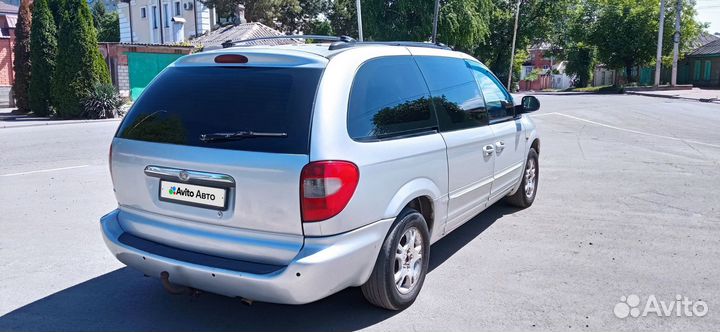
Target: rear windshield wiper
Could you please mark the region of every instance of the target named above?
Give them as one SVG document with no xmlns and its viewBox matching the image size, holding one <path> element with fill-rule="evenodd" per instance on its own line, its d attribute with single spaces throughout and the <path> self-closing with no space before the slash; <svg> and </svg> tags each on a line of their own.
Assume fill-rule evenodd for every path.
<svg viewBox="0 0 720 332">
<path fill-rule="evenodd" d="M 282 138 L 287 137 L 287 133 L 264 132 L 244 131 L 238 131 L 240 132 L 220 133 L 200 134 L 200 140 L 204 142 L 223 141 L 238 140 L 247 138 L 266 137 L 275 137 Z"/>
</svg>

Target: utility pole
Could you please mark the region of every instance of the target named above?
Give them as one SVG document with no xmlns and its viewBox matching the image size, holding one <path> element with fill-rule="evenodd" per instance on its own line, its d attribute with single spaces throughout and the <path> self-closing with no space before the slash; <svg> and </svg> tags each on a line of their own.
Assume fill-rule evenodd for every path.
<svg viewBox="0 0 720 332">
<path fill-rule="evenodd" d="M 361 43 L 363 40 L 362 19 L 361 14 L 361 5 L 360 1 L 362 0 L 356 0 L 356 8 L 358 24 L 358 28 L 359 40 Z"/>
<path fill-rule="evenodd" d="M 659 27 L 657 49 L 656 66 L 655 75 L 655 79 L 654 86 L 657 87 L 660 85 L 660 74 L 662 63 L 662 42 L 664 30 L 665 6 L 665 0 L 661 0 L 660 5 L 660 10 Z"/>
<path fill-rule="evenodd" d="M 518 26 L 519 14 L 521 0 L 518 0 L 516 6 L 515 20 L 513 34 L 511 53 L 509 68 L 508 76 L 508 80 L 507 87 L 508 91 L 511 91 L 512 74 L 515 49 L 516 38 Z"/>
<path fill-rule="evenodd" d="M 676 16 L 675 29 L 674 39 L 673 56 L 672 70 L 671 79 L 671 85 L 676 87 L 677 83 L 677 66 L 679 54 L 680 31 L 681 27 L 681 18 L 682 4 L 682 0 L 677 0 Z"/>
<path fill-rule="evenodd" d="M 440 5 L 439 0 L 435 0 L 434 15 L 433 23 L 432 38 L 432 43 L 435 44 L 437 43 L 437 29 L 439 17 L 439 9 Z"/>
</svg>

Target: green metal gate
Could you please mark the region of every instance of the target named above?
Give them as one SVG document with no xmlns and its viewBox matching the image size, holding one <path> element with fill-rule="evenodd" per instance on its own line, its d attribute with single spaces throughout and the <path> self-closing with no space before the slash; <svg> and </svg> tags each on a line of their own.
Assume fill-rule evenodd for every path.
<svg viewBox="0 0 720 332">
<path fill-rule="evenodd" d="M 150 53 L 127 52 L 128 62 L 128 67 L 130 87 L 130 95 L 132 100 L 136 100 L 148 84 L 166 67 L 184 54 L 172 54 Z"/>
</svg>

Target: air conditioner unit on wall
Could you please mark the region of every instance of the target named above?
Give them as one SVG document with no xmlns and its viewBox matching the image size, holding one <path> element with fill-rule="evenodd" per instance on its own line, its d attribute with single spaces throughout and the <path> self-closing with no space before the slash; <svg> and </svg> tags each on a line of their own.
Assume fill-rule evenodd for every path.
<svg viewBox="0 0 720 332">
<path fill-rule="evenodd" d="M 183 8 L 187 11 L 192 10 L 193 8 L 193 3 L 191 2 L 186 2 L 185 4 L 184 2 Z"/>
</svg>

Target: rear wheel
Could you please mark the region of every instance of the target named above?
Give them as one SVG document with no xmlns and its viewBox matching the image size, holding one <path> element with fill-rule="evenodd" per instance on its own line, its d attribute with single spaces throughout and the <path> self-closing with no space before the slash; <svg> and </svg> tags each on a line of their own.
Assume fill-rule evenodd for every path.
<svg viewBox="0 0 720 332">
<path fill-rule="evenodd" d="M 363 294 L 368 301 L 377 306 L 391 310 L 400 310 L 406 308 L 414 302 L 422 287 L 428 269 L 429 255 L 429 233 L 426 222 L 422 214 L 413 209 L 405 209 L 398 218 L 389 233 L 384 242 L 369 280 L 361 287 Z"/>
<path fill-rule="evenodd" d="M 528 155 L 520 186 L 515 193 L 507 198 L 507 202 L 517 207 L 526 208 L 532 205 L 536 196 L 539 176 L 539 172 L 538 155 L 534 148 L 530 148 Z"/>
</svg>

